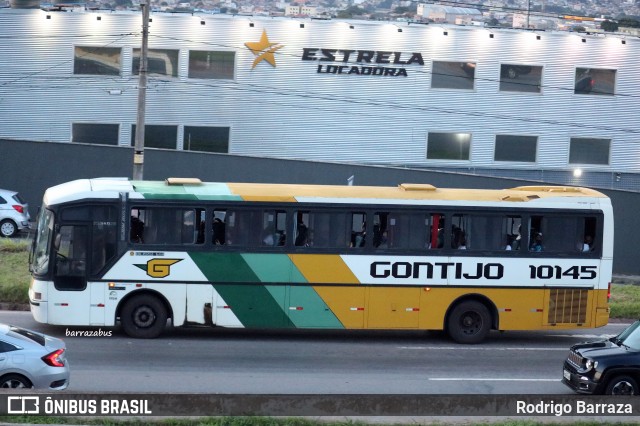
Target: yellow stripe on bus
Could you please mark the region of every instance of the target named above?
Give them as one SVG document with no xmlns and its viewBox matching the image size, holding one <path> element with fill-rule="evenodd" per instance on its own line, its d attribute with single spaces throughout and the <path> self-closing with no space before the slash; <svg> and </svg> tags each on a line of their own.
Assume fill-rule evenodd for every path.
<svg viewBox="0 0 640 426">
<path fill-rule="evenodd" d="M 359 281 L 339 255 L 327 255 L 323 254 L 313 255 L 305 255 L 289 254 L 291 260 L 306 279 L 310 283 L 351 284 L 359 284 Z"/>
</svg>

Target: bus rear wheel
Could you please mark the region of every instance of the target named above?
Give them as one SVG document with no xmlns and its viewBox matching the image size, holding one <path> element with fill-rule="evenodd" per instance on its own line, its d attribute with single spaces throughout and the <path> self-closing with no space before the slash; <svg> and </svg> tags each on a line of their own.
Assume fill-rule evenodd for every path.
<svg viewBox="0 0 640 426">
<path fill-rule="evenodd" d="M 447 331 L 450 337 L 458 343 L 467 344 L 475 344 L 480 342 L 485 339 L 489 332 L 491 327 L 491 316 L 486 306 L 479 302 L 475 301 L 467 301 L 456 305 L 449 315 L 447 321 Z"/>
<path fill-rule="evenodd" d="M 121 324 L 126 334 L 135 338 L 154 338 L 159 336 L 165 328 L 168 316 L 166 307 L 157 297 L 145 295 L 140 295 L 133 297 L 126 302 L 121 312 Z"/>
</svg>

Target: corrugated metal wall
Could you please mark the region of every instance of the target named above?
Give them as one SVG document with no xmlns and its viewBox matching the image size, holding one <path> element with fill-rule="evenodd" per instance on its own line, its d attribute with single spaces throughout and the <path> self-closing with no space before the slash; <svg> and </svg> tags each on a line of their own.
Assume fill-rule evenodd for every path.
<svg viewBox="0 0 640 426">
<path fill-rule="evenodd" d="M 639 39 L 628 39 L 624 45 L 618 37 L 591 36 L 556 32 L 534 32 L 466 27 L 447 27 L 447 36 L 440 25 L 402 25 L 403 32 L 390 23 L 354 21 L 352 30 L 346 22 L 214 15 L 152 14 L 149 48 L 180 49 L 180 78 L 149 78 L 146 124 L 231 126 L 230 152 L 235 154 L 427 167 L 506 167 L 531 170 L 567 168 L 570 137 L 594 137 L 612 139 L 610 166 L 583 166 L 588 170 L 640 172 L 638 97 L 640 84 Z M 128 146 L 136 119 L 137 77 L 130 74 L 132 49 L 140 47 L 141 13 L 100 13 L 102 20 L 96 21 L 97 12 L 50 13 L 50 20 L 42 10 L 0 10 L 0 58 L 3 64 L 0 74 L 0 137 L 69 142 L 72 122 L 120 123 L 120 143 Z M 406 64 L 407 77 L 319 74 L 316 67 L 333 63 L 302 60 L 303 47 L 400 52 L 405 62 L 414 51 L 422 54 L 424 65 Z M 73 76 L 73 45 L 123 47 L 121 77 Z M 188 50 L 233 50 L 236 54 L 235 80 L 187 80 Z M 465 132 L 473 134 L 470 161 L 435 161 L 426 159 L 426 140 L 428 132 Z M 539 135 L 537 163 L 497 164 L 492 160 L 495 134 Z M 432 60 L 477 62 L 475 90 L 430 89 Z M 536 93 L 499 92 L 500 65 L 507 63 L 543 66 L 542 92 Z M 616 96 L 573 95 L 575 67 L 616 69 Z M 252 69 L 255 56 L 244 44 L 259 41 L 265 30 L 271 43 L 284 46 L 275 52 L 276 68 L 263 61 Z M 110 95 L 108 90 L 122 90 L 122 95 Z M 183 147 L 180 136 L 176 147 Z"/>
</svg>

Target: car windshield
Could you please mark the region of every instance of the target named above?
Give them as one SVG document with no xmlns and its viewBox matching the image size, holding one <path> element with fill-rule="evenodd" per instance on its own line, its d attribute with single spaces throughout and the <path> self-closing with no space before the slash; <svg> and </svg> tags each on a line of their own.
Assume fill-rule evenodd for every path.
<svg viewBox="0 0 640 426">
<path fill-rule="evenodd" d="M 632 349 L 636 350 L 640 350 L 640 321 L 637 321 L 627 328 L 614 339 L 614 341 L 619 342 Z"/>
<path fill-rule="evenodd" d="M 49 264 L 50 242 L 53 229 L 54 215 L 50 210 L 43 208 L 40 212 L 38 219 L 37 230 L 31 258 L 32 263 L 31 268 L 34 274 L 43 274 L 47 273 Z"/>
</svg>

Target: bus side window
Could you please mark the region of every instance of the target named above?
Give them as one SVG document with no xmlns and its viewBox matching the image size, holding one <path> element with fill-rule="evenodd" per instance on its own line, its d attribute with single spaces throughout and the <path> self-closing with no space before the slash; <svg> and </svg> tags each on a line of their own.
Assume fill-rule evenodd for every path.
<svg viewBox="0 0 640 426">
<path fill-rule="evenodd" d="M 214 210 L 214 215 L 212 227 L 213 234 L 212 241 L 214 245 L 225 245 L 226 239 L 226 227 L 225 222 L 227 214 L 226 210 Z"/>
<path fill-rule="evenodd" d="M 354 248 L 360 248 L 365 247 L 367 237 L 366 232 L 366 214 L 362 212 L 351 213 L 351 236 L 350 243 L 349 247 Z"/>
<path fill-rule="evenodd" d="M 141 209 L 131 209 L 130 230 L 130 241 L 134 243 L 144 243 L 144 222 L 139 218 L 143 213 Z"/>
<path fill-rule="evenodd" d="M 310 217 L 311 216 L 310 212 L 298 211 L 296 214 L 295 233 L 296 237 L 295 238 L 294 245 L 298 247 L 303 246 L 307 246 L 312 245 L 309 225 L 311 224 Z"/>
</svg>

